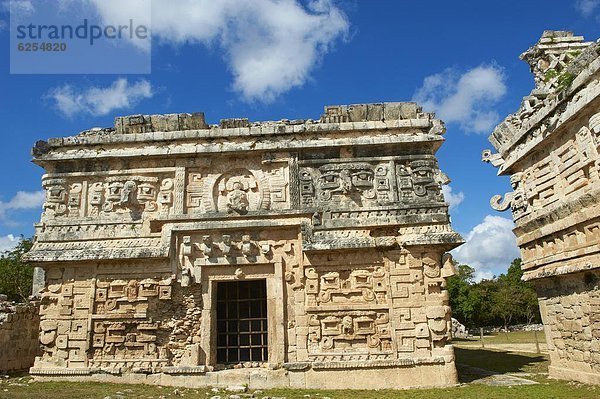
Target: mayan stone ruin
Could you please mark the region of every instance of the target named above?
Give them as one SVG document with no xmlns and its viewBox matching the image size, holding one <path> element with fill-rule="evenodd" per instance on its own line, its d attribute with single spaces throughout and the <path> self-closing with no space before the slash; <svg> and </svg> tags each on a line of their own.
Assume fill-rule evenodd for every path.
<svg viewBox="0 0 600 399">
<path fill-rule="evenodd" d="M 209 127 L 202 113 L 117 117 L 115 128 L 95 129 L 73 136 L 36 143 L 33 161 L 45 169 L 43 183 L 47 196 L 41 221 L 36 227 L 36 241 L 28 258 L 37 268 L 41 301 L 40 341 L 43 352 L 30 372 L 41 379 L 63 378 L 195 386 L 246 384 L 252 388 L 278 387 L 341 388 L 400 388 L 449 385 L 457 383 L 453 348 L 449 341 L 452 324 L 445 279 L 455 273 L 447 252 L 462 243 L 462 238 L 452 230 L 441 188 L 449 179 L 439 170 L 435 155 L 443 140 L 444 124 L 411 102 L 326 107 L 321 120 L 283 120 L 276 122 L 251 122 L 246 119 L 228 119 Z"/>
<path fill-rule="evenodd" d="M 511 208 L 516 227 L 515 232 L 523 261 L 524 279 L 535 282 L 551 358 L 550 376 L 598 384 L 600 380 L 600 178 L 600 43 L 588 42 L 570 32 L 546 31 L 539 42 L 520 56 L 530 65 L 535 79 L 535 88 L 523 101 L 519 110 L 505 119 L 488 138 L 498 152 L 484 151 L 483 160 L 499 168 L 499 175 L 509 175 L 514 192 L 492 198 L 492 206 L 499 211 Z"/>
<path fill-rule="evenodd" d="M 0 294 L 0 373 L 24 370 L 30 367 L 33 363 L 35 358 L 39 353 L 38 331 L 39 329 L 38 305 L 35 301 L 27 304 L 17 304 L 8 301 L 5 295 Z"/>
</svg>

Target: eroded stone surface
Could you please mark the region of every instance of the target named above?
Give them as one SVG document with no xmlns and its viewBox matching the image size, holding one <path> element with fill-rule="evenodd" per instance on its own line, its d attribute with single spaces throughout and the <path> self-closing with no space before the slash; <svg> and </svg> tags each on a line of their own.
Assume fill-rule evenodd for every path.
<svg viewBox="0 0 600 399">
<path fill-rule="evenodd" d="M 600 292 L 598 286 L 600 279 L 600 158 L 600 43 L 587 42 L 569 32 L 545 31 L 539 42 L 521 56 L 530 64 L 537 87 L 525 98 L 519 110 L 505 119 L 490 136 L 490 140 L 499 152 L 484 151 L 482 159 L 499 168 L 499 174 L 509 175 L 514 191 L 502 196 L 495 196 L 491 201 L 493 208 L 500 210 L 511 209 L 516 225 L 515 231 L 523 260 L 524 279 L 533 281 L 536 285 L 551 358 L 551 376 L 600 384 Z"/>
<path fill-rule="evenodd" d="M 463 241 L 451 228 L 441 186 L 449 180 L 438 168 L 435 153 L 443 141 L 443 124 L 411 102 L 327 107 L 321 119 L 271 122 L 250 122 L 246 119 L 226 119 L 217 126 L 207 126 L 202 114 L 118 117 L 115 128 L 90 130 L 78 135 L 36 143 L 34 161 L 47 170 L 42 180 L 47 196 L 33 249 L 27 258 L 45 271 L 45 285 L 41 292 L 41 342 L 44 352 L 30 372 L 38 376 L 127 381 L 190 386 L 220 386 L 342 388 L 403 388 L 421 386 L 444 386 L 456 383 L 453 349 L 449 342 L 451 323 L 445 279 L 453 274 L 452 262 L 443 254 Z M 268 332 L 268 358 L 265 362 L 245 361 L 232 367 L 218 364 L 215 290 L 223 282 L 265 279 L 267 290 Z"/>
<path fill-rule="evenodd" d="M 6 295 L 0 295 L 0 372 L 7 372 L 24 370 L 32 366 L 35 358 L 39 353 L 39 345 L 37 337 L 39 325 L 38 304 L 34 302 L 26 304 L 17 304 L 7 301 Z"/>
</svg>

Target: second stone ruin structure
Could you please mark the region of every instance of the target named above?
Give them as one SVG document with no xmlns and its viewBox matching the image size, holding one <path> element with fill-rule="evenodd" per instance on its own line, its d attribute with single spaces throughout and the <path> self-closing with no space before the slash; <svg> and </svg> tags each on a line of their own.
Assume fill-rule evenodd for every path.
<svg viewBox="0 0 600 399">
<path fill-rule="evenodd" d="M 218 127 L 207 125 L 203 114 L 141 115 L 117 118 L 115 128 L 89 130 L 75 136 L 39 142 L 34 149 L 35 162 L 47 171 L 42 180 L 47 196 L 30 259 L 37 267 L 41 301 L 40 341 L 44 352 L 30 372 L 38 377 L 141 382 L 190 386 L 244 384 L 254 387 L 367 388 L 400 388 L 450 385 L 457 382 L 453 349 L 449 341 L 451 322 L 445 279 L 453 274 L 452 261 L 444 254 L 463 241 L 452 229 L 441 188 L 448 178 L 439 170 L 435 154 L 443 141 L 444 125 L 412 102 L 327 107 L 321 119 L 253 123 L 245 119 L 223 119 Z"/>
<path fill-rule="evenodd" d="M 498 174 L 509 175 L 514 192 L 492 198 L 492 206 L 500 211 L 511 208 L 516 227 L 517 242 L 521 250 L 524 279 L 535 283 L 551 359 L 550 376 L 600 384 L 600 113 L 600 44 L 588 42 L 570 32 L 546 31 L 538 43 L 520 57 L 530 65 L 535 79 L 536 87 L 524 100 L 518 112 L 506 118 L 495 130 L 489 138 L 499 154 L 484 151 L 483 159 L 500 168 Z"/>
</svg>

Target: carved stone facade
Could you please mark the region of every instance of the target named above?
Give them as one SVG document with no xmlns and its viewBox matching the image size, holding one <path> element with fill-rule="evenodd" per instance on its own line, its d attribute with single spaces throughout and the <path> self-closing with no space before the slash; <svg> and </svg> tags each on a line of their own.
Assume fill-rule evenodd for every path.
<svg viewBox="0 0 600 399">
<path fill-rule="evenodd" d="M 251 123 L 245 119 L 222 120 L 219 126 L 207 126 L 203 114 L 117 117 L 115 129 L 97 129 L 74 136 L 36 143 L 34 161 L 47 171 L 42 180 L 47 196 L 33 249 L 28 255 L 46 281 L 41 291 L 40 341 L 44 351 L 30 371 L 39 378 L 71 378 L 108 381 L 113 380 L 194 386 L 246 383 L 253 387 L 370 388 L 402 388 L 456 384 L 453 347 L 450 343 L 451 319 L 445 282 L 453 273 L 452 261 L 445 253 L 463 241 L 452 229 L 441 188 L 449 180 L 439 169 L 434 155 L 443 141 L 444 125 L 412 102 L 326 107 L 322 119 Z M 232 330 L 220 317 L 220 302 L 234 306 L 218 294 L 225 284 L 261 281 L 266 285 L 264 332 L 266 355 L 259 361 L 249 356 L 242 345 L 224 339 Z M 221 346 L 240 353 L 237 364 L 222 361 Z"/>
<path fill-rule="evenodd" d="M 600 145 L 600 43 L 589 43 L 569 32 L 546 31 L 538 43 L 520 57 L 530 64 L 537 87 L 525 98 L 518 112 L 505 119 L 490 136 L 490 141 L 499 152 L 484 151 L 483 160 L 499 168 L 499 174 L 509 175 L 514 192 L 492 198 L 491 203 L 496 210 L 511 209 L 516 226 L 515 230 L 523 261 L 524 279 L 533 281 L 536 285 L 551 358 L 550 376 L 600 384 Z"/>
</svg>

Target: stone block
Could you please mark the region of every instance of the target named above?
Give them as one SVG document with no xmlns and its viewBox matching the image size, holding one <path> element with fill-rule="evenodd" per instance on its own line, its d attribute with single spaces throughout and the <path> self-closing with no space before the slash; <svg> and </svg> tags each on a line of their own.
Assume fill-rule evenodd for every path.
<svg viewBox="0 0 600 399">
<path fill-rule="evenodd" d="M 366 121 L 367 119 L 367 105 L 365 104 L 354 104 L 348 106 L 348 111 L 349 121 L 352 122 L 357 122 Z"/>
<path fill-rule="evenodd" d="M 367 107 L 367 120 L 370 121 L 380 121 L 384 120 L 384 104 L 368 104 Z"/>
</svg>

